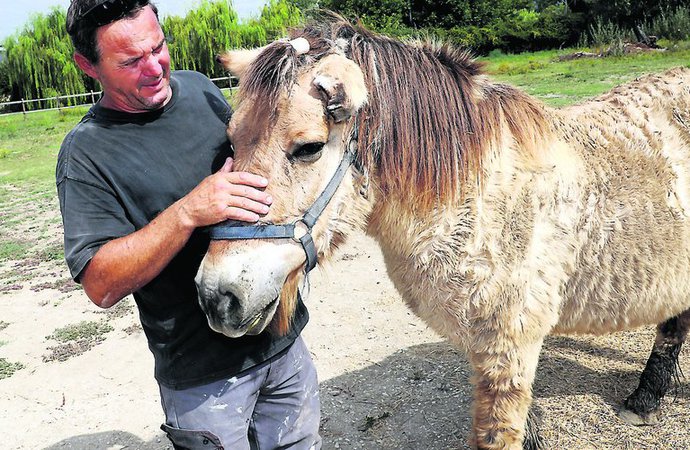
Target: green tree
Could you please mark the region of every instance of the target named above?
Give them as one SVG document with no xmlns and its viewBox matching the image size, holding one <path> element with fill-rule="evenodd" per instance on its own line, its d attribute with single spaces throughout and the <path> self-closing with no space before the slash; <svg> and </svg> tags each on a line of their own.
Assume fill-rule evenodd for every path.
<svg viewBox="0 0 690 450">
<path fill-rule="evenodd" d="M 73 47 L 65 29 L 65 11 L 61 8 L 55 8 L 47 15 L 38 14 L 16 35 L 7 38 L 4 42 L 6 57 L 2 64 L 0 71 L 6 73 L 8 88 L 13 100 L 43 98 L 61 94 L 70 94 L 83 93 L 94 86 L 78 68 L 72 59 Z"/>
<path fill-rule="evenodd" d="M 289 0 L 289 4 L 300 10 L 303 14 L 319 8 L 319 0 Z"/>
<path fill-rule="evenodd" d="M 0 102 L 6 101 L 9 97 L 11 93 L 11 87 L 9 81 L 9 76 L 8 65 L 0 61 Z"/>
<path fill-rule="evenodd" d="M 324 0 L 319 3 L 320 7 L 334 11 L 351 20 L 359 19 L 366 26 L 378 31 L 396 35 L 405 33 L 409 27 L 413 26 L 410 20 L 411 8 L 411 0 Z"/>
<path fill-rule="evenodd" d="M 184 17 L 167 17 L 161 25 L 168 39 L 171 58 L 175 68 L 199 71 L 211 77 L 218 77 L 224 75 L 223 69 L 216 63 L 215 58 L 218 53 L 233 48 L 260 46 L 286 34 L 287 28 L 297 25 L 301 19 L 300 11 L 285 0 L 272 0 L 263 8 L 260 16 L 241 23 L 230 1 L 205 1 L 196 9 L 191 11 Z"/>
<path fill-rule="evenodd" d="M 651 19 L 659 16 L 663 11 L 667 11 L 681 7 L 686 7 L 690 6 L 688 0 L 658 0 L 654 1 L 642 0 L 569 0 L 569 5 L 574 12 L 581 13 L 585 16 L 587 25 L 593 24 L 597 19 L 611 22 L 626 28 L 631 28 Z"/>
</svg>

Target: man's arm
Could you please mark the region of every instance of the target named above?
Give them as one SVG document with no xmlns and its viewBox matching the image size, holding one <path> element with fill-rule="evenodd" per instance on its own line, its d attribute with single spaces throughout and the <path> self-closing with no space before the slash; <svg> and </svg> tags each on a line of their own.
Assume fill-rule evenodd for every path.
<svg viewBox="0 0 690 450">
<path fill-rule="evenodd" d="M 267 180 L 262 177 L 244 172 L 231 172 L 232 161 L 229 157 L 221 170 L 203 180 L 195 189 L 163 211 L 146 226 L 135 232 L 108 242 L 99 249 L 82 273 L 81 282 L 87 295 L 97 305 L 104 308 L 111 307 L 123 298 L 145 285 L 158 275 L 184 246 L 196 228 L 217 223 L 229 219 L 255 222 L 266 213 L 272 200 L 269 195 L 259 190 L 267 185 Z"/>
</svg>

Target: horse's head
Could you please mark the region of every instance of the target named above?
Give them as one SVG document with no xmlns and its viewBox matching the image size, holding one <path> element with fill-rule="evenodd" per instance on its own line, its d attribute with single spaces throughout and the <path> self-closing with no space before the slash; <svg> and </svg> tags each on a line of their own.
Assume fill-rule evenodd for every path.
<svg viewBox="0 0 690 450">
<path fill-rule="evenodd" d="M 315 201 L 336 171 L 350 142 L 355 124 L 354 116 L 367 101 L 367 92 L 361 69 L 343 54 L 334 43 L 302 39 L 292 41 L 278 41 L 262 49 L 228 52 L 220 58 L 225 67 L 240 78 L 241 86 L 236 110 L 227 131 L 235 150 L 235 168 L 264 176 L 270 181 L 266 191 L 274 198 L 270 211 L 260 223 L 291 224 L 299 220 Z M 261 333 L 273 319 L 272 331 L 286 333 L 296 304 L 297 289 L 304 277 L 306 258 L 305 251 L 296 239 L 213 240 L 196 277 L 200 303 L 213 329 L 231 337 Z M 370 207 L 365 191 L 366 175 L 354 167 L 350 167 L 329 203 L 314 225 L 311 233 L 319 259 L 326 258 L 350 231 L 364 223 Z"/>
</svg>

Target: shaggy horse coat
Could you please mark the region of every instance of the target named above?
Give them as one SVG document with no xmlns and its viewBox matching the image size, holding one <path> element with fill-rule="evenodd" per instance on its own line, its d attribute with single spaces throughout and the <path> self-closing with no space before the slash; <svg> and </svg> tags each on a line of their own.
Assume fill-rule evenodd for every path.
<svg viewBox="0 0 690 450">
<path fill-rule="evenodd" d="M 227 53 L 221 61 L 241 79 L 239 105 L 228 130 L 235 147 L 237 168 L 266 176 L 275 201 L 265 222 L 292 223 L 313 202 L 335 170 L 356 123 L 359 133 L 357 161 L 312 232 L 322 261 L 356 228 L 365 228 L 381 245 L 388 273 L 407 305 L 433 329 L 466 352 L 473 371 L 474 396 L 472 446 L 484 449 L 537 448 L 537 435 L 526 429 L 536 367 L 544 337 L 552 333 L 605 333 L 659 323 L 658 338 L 637 390 L 626 401 L 621 416 L 634 423 L 653 423 L 672 376 L 690 321 L 690 69 L 677 69 L 634 81 L 585 104 L 559 110 L 549 109 L 512 87 L 491 82 L 469 56 L 446 45 L 404 44 L 337 21 L 324 28 L 307 28 L 294 34 L 308 40 L 311 50 L 301 55 L 285 40 L 260 50 Z M 291 240 L 213 241 L 197 277 L 200 301 L 214 328 L 231 336 L 260 333 L 273 318 L 273 331 L 286 330 L 306 258 L 301 248 Z"/>
</svg>

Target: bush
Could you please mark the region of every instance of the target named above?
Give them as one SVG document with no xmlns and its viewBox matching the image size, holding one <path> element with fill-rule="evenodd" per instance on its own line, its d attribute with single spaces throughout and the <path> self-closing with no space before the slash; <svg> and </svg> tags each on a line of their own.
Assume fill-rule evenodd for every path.
<svg viewBox="0 0 690 450">
<path fill-rule="evenodd" d="M 401 29 L 407 25 L 404 18 L 409 11 L 409 5 L 408 0 L 323 0 L 318 2 L 319 6 L 325 9 L 334 11 L 353 21 L 360 20 L 368 28 L 381 32 L 390 33 L 396 35 L 404 34 Z"/>
<path fill-rule="evenodd" d="M 513 53 L 561 47 L 567 45 L 573 45 L 577 40 L 583 21 L 582 14 L 572 13 L 565 5 L 552 5 L 539 12 L 528 9 L 521 9 L 512 14 L 502 16 L 490 23 L 483 26 L 473 25 L 460 25 L 447 29 L 436 27 L 426 29 L 431 34 L 449 40 L 459 45 L 471 48 L 475 52 L 484 54 L 494 49 L 499 49 L 506 52 Z"/>
<path fill-rule="evenodd" d="M 514 52 L 519 52 L 524 51 L 530 48 L 531 44 L 541 33 L 537 26 L 539 22 L 540 14 L 534 11 L 523 9 L 518 11 L 515 15 L 502 20 L 497 21 L 494 26 L 496 35 L 498 36 L 499 46 L 504 49 Z"/>
<path fill-rule="evenodd" d="M 660 39 L 667 39 L 673 41 L 680 41 L 690 38 L 690 8 L 686 7 L 679 7 L 673 10 L 662 10 L 660 15 L 648 22 L 646 27 L 651 35 L 657 36 Z"/>
<path fill-rule="evenodd" d="M 575 45 L 580 34 L 580 31 L 584 25 L 584 15 L 580 13 L 576 13 L 570 10 L 567 5 L 551 5 L 542 10 L 540 13 L 539 21 L 536 25 L 540 32 L 536 37 L 532 45 L 534 50 L 549 48 L 558 48 Z"/>
<path fill-rule="evenodd" d="M 609 21 L 605 21 L 601 18 L 597 18 L 596 20 L 581 37 L 578 47 L 593 47 L 601 50 L 609 47 L 615 54 L 618 48 L 622 54 L 623 42 L 634 40 L 630 32 L 623 29 L 617 25 Z"/>
<path fill-rule="evenodd" d="M 470 26 L 454 27 L 448 30 L 437 28 L 432 28 L 428 30 L 430 34 L 451 42 L 459 46 L 468 48 L 477 53 L 483 53 L 496 46 L 497 38 L 493 30 L 487 27 Z"/>
</svg>

